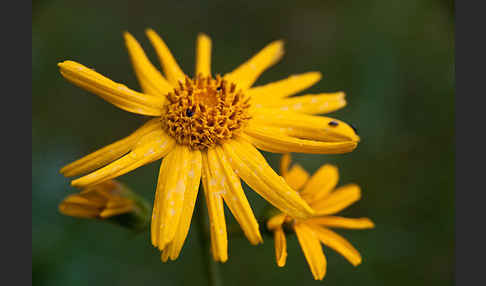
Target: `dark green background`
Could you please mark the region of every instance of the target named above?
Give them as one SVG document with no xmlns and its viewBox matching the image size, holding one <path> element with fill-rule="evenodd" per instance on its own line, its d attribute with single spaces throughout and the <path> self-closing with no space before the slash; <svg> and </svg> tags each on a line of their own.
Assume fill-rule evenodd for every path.
<svg viewBox="0 0 486 286">
<path fill-rule="evenodd" d="M 363 187 L 363 199 L 342 213 L 352 217 L 368 216 L 376 222 L 376 229 L 364 231 L 340 231 L 363 255 L 363 264 L 355 269 L 332 250 L 324 248 L 328 259 L 328 273 L 322 285 L 453 285 L 454 278 L 454 9 L 452 1 L 423 0 L 321 1 L 156 1 L 152 3 L 137 1 L 33 1 L 32 50 L 33 113 L 32 118 L 32 258 L 33 285 L 205 285 L 204 275 L 194 223 L 179 260 L 162 265 L 157 250 L 151 246 L 147 233 L 136 236 L 113 225 L 61 216 L 56 207 L 66 195 L 75 191 L 58 171 L 64 165 L 129 134 L 144 121 L 143 117 L 125 112 L 70 84 L 61 78 L 56 65 L 60 61 L 71 59 L 93 68 L 112 79 L 139 90 L 123 41 L 122 32 L 128 30 L 139 40 L 154 63 L 159 64 L 144 32 L 145 28 L 152 27 L 164 38 L 184 70 L 191 74 L 194 68 L 194 45 L 198 32 L 207 32 L 213 39 L 213 72 L 227 73 L 272 40 L 286 39 L 286 52 L 283 61 L 264 74 L 257 84 L 312 70 L 322 71 L 324 78 L 308 92 L 346 91 L 348 103 L 346 108 L 330 115 L 357 125 L 362 141 L 355 152 L 344 155 L 295 155 L 294 159 L 312 173 L 323 163 L 332 162 L 340 167 L 341 183 L 356 182 Z M 276 267 L 272 238 L 266 237 L 263 245 L 254 247 L 241 237 L 229 237 L 229 261 L 221 267 L 226 285 L 316 285 L 294 236 L 289 241 L 287 267 Z M 159 165 L 159 161 L 122 176 L 121 180 L 152 202 Z M 247 194 L 256 213 L 261 212 L 265 202 L 248 189 Z M 279 155 L 264 153 L 274 168 L 278 166 Z"/>
</svg>

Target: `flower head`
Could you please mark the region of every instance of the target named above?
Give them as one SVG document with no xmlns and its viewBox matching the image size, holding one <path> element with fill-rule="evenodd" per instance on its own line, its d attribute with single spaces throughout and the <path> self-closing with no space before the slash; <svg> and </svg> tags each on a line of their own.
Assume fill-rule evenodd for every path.
<svg viewBox="0 0 486 286">
<path fill-rule="evenodd" d="M 295 217 L 306 218 L 313 214 L 313 210 L 282 178 L 275 173 L 257 149 L 273 152 L 332 153 L 346 153 L 356 148 L 359 138 L 352 127 L 336 119 L 314 115 L 334 111 L 346 105 L 343 92 L 308 95 L 297 97 L 290 96 L 313 85 L 322 77 L 318 72 L 304 73 L 262 86 L 251 87 L 262 72 L 279 61 L 283 54 L 283 43 L 279 41 L 271 43 L 245 63 L 223 76 L 213 76 L 211 70 L 211 41 L 207 35 L 199 35 L 197 40 L 195 76 L 191 78 L 184 74 L 164 42 L 153 30 L 149 29 L 146 33 L 159 58 L 164 76 L 151 64 L 138 42 L 128 33 L 123 34 L 142 92 L 135 91 L 73 61 L 65 61 L 59 64 L 61 75 L 72 83 L 97 95 L 116 106 L 129 112 L 154 117 L 129 136 L 103 148 L 62 168 L 61 172 L 67 177 L 85 175 L 72 181 L 72 186 L 83 187 L 93 185 L 122 175 L 150 162 L 163 158 L 155 196 L 151 229 L 152 244 L 163 252 L 162 257 L 164 261 L 177 258 L 187 235 L 200 182 L 202 181 L 209 212 L 213 255 L 215 260 L 223 262 L 227 260 L 227 238 L 223 202 L 228 206 L 252 244 L 257 244 L 262 241 L 257 221 L 241 186 L 240 178 L 265 199 L 279 209 Z"/>
<path fill-rule="evenodd" d="M 295 232 L 306 259 L 313 275 L 316 280 L 322 280 L 326 273 L 327 263 L 326 258 L 322 250 L 321 243 L 333 249 L 345 257 L 352 265 L 356 266 L 360 264 L 362 259 L 358 251 L 345 239 L 329 228 L 365 229 L 374 227 L 373 222 L 367 218 L 357 218 L 357 219 L 335 216 L 333 215 L 360 199 L 361 193 L 359 186 L 350 184 L 334 189 L 338 180 L 338 171 L 336 167 L 327 164 L 322 166 L 312 177 L 298 164 L 293 165 L 289 171 L 290 161 L 290 155 L 286 154 L 281 158 L 281 173 L 289 185 L 298 190 L 307 203 L 314 209 L 315 213 L 312 217 L 305 219 L 296 218 L 285 213 L 276 213 L 267 222 L 267 227 L 274 235 L 276 260 L 279 267 L 285 266 L 287 256 L 285 232 Z"/>
<path fill-rule="evenodd" d="M 115 180 L 108 180 L 95 185 L 84 188 L 80 193 L 67 196 L 59 205 L 59 210 L 62 214 L 78 218 L 96 219 L 103 220 L 110 220 L 133 229 L 138 230 L 143 229 L 147 222 L 148 210 L 145 202 L 129 190 L 126 186 Z"/>
</svg>

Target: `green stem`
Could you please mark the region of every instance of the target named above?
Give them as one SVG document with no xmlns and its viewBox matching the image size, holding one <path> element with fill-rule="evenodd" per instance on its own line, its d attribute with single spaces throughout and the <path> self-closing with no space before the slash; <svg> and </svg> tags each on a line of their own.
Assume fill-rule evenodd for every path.
<svg viewBox="0 0 486 286">
<path fill-rule="evenodd" d="M 205 210 L 206 204 L 202 188 L 200 188 L 198 196 L 199 196 L 198 201 L 196 204 L 196 215 L 198 224 L 197 225 L 199 240 L 201 248 L 202 260 L 203 265 L 204 265 L 208 281 L 208 285 L 213 286 L 223 286 L 221 277 L 219 263 L 214 260 L 210 252 L 209 227 L 207 212 Z"/>
</svg>

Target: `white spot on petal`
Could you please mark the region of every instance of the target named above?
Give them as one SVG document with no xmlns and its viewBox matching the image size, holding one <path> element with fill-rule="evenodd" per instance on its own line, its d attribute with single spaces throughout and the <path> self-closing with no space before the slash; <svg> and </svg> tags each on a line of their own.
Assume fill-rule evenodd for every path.
<svg viewBox="0 0 486 286">
<path fill-rule="evenodd" d="M 302 103 L 297 103 L 293 105 L 293 109 L 296 109 L 297 110 L 302 108 Z"/>
</svg>

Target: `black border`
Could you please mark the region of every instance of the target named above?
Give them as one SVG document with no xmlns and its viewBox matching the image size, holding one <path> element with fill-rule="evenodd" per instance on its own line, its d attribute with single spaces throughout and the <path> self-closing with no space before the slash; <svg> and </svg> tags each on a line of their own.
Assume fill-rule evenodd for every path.
<svg viewBox="0 0 486 286">
<path fill-rule="evenodd" d="M 483 231 L 484 225 L 484 201 L 484 185 L 482 184 L 485 168 L 484 140 L 479 139 L 483 133 L 484 113 L 484 104 L 474 101 L 484 99 L 484 88 L 486 59 L 485 55 L 486 45 L 484 41 L 484 5 L 466 5 L 463 1 L 459 10 L 456 3 L 453 4 L 455 13 L 455 73 L 455 107 L 456 107 L 454 128 L 456 149 L 455 156 L 456 171 L 455 188 L 455 251 L 456 271 L 454 279 L 457 285 L 473 285 L 484 280 L 484 261 L 486 236 Z M 457 61 L 462 72 L 457 74 Z M 460 30 L 459 37 L 456 31 Z M 456 24 L 459 17 L 459 25 Z"/>
<path fill-rule="evenodd" d="M 29 25 L 32 32 L 32 2 L 24 1 L 13 1 L 4 6 L 4 17 L 1 17 L 0 24 L 3 28 L 2 43 L 2 64 L 3 70 L 2 83 L 4 87 L 2 92 L 4 100 L 1 114 L 2 126 L 2 158 L 3 164 L 2 185 L 3 193 L 1 213 L 2 223 L 2 243 L 4 267 L 2 273 L 2 284 L 9 285 L 32 285 L 32 229 L 27 226 L 32 224 L 32 195 L 31 191 L 32 182 L 28 175 L 32 159 L 31 147 L 32 137 L 32 118 L 28 116 L 28 112 L 32 113 L 32 73 L 28 70 L 32 65 L 32 38 L 29 34 Z"/>
</svg>

